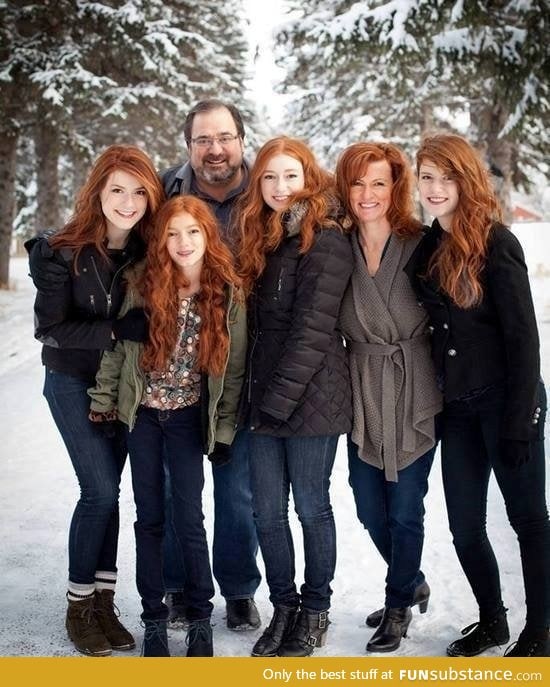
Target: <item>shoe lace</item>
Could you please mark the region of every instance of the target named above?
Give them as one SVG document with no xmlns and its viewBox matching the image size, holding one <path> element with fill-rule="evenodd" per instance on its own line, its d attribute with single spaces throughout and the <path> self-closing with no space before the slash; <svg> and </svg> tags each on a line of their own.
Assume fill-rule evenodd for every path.
<svg viewBox="0 0 550 687">
<path fill-rule="evenodd" d="M 80 618 L 83 620 L 84 624 L 81 630 L 83 636 L 88 636 L 101 631 L 95 612 L 93 597 L 88 600 L 80 602 L 78 603 L 82 603 L 82 609 L 80 612 Z"/>
<path fill-rule="evenodd" d="M 185 641 L 186 645 L 189 647 L 193 645 L 198 641 L 209 642 L 211 639 L 212 631 L 209 619 L 201 621 L 197 621 L 190 623 L 187 635 Z"/>
<path fill-rule="evenodd" d="M 97 615 L 104 615 L 104 616 L 112 614 L 117 618 L 119 618 L 121 614 L 119 609 L 114 602 L 109 600 L 104 597 L 100 597 L 101 601 L 94 603 L 94 609 Z"/>
<path fill-rule="evenodd" d="M 141 655 L 143 656 L 145 643 L 148 642 L 158 641 L 168 652 L 168 646 L 165 640 L 166 636 L 164 630 L 165 621 L 149 621 L 145 622 L 141 621 L 140 624 L 145 630 L 141 651 Z"/>
</svg>

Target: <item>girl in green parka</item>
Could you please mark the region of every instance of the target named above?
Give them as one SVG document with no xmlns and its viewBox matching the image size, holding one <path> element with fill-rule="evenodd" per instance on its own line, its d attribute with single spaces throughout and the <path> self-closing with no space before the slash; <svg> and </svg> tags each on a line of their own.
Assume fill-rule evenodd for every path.
<svg viewBox="0 0 550 687">
<path fill-rule="evenodd" d="M 230 447 L 235 431 L 235 421 L 244 371 L 246 351 L 246 314 L 230 252 L 220 239 L 216 220 L 206 203 L 193 196 L 185 195 L 172 198 L 159 211 L 145 261 L 128 276 L 129 288 L 121 313 L 143 305 L 149 321 L 149 335 L 146 344 L 119 340 L 113 351 L 104 354 L 95 387 L 88 391 L 92 399 L 90 420 L 106 425 L 117 419 L 129 426 L 128 445 L 136 510 L 136 577 L 143 608 L 144 636 L 142 656 L 169 656 L 166 627 L 168 609 L 163 602 L 162 545 L 165 524 L 164 485 L 164 460 L 168 469 L 173 505 L 173 524 L 183 552 L 187 576 L 186 603 L 189 622 L 187 656 L 212 656 L 211 599 L 214 594 L 201 499 L 204 482 L 203 453 L 217 466 L 230 461 Z"/>
</svg>

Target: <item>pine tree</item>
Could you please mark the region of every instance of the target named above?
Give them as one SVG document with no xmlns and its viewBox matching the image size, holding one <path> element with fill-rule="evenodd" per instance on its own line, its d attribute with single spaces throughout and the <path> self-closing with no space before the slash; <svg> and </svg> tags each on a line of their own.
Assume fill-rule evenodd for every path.
<svg viewBox="0 0 550 687">
<path fill-rule="evenodd" d="M 545 0 L 437 0 L 417 0 L 406 2 L 371 0 L 366 2 L 311 0 L 294 4 L 297 14 L 280 33 L 279 63 L 289 70 L 283 87 L 295 94 L 290 113 L 299 133 L 307 136 L 331 159 L 348 143 L 362 137 L 389 137 L 411 150 L 424 130 L 452 124 L 454 116 L 462 111 L 470 112 L 472 125 L 469 134 L 475 143 L 482 145 L 493 168 L 498 168 L 503 177 L 502 193 L 506 204 L 510 186 L 527 182 L 530 169 L 541 169 L 542 151 L 548 146 L 549 100 L 547 75 L 550 71 L 547 43 L 550 10 Z"/>
<path fill-rule="evenodd" d="M 189 0 L 147 0 L 87 2 L 83 0 L 52 0 L 11 2 L 7 4 L 0 0 L 2 15 L 0 62 L 2 97 L 0 104 L 0 130 L 2 141 L 0 177 L 11 191 L 0 195 L 14 198 L 15 152 L 20 132 L 34 141 L 35 170 L 30 170 L 27 147 L 20 146 L 19 165 L 37 185 L 37 224 L 42 228 L 59 226 L 65 198 L 72 202 L 76 186 L 81 184 L 91 161 L 106 145 L 116 142 L 132 142 L 144 147 L 159 167 L 179 161 L 184 151 L 182 132 L 183 117 L 194 102 L 206 97 L 221 97 L 234 102 L 241 108 L 253 135 L 256 124 L 253 105 L 245 97 L 247 44 L 243 34 L 243 9 L 240 1 L 194 3 Z M 0 252 L 7 266 L 8 247 L 1 242 L 10 238 L 14 212 L 4 199 L 4 211 L 0 217 Z M 0 282 L 7 281 L 7 271 L 2 270 L 2 257 L 0 261 Z"/>
<path fill-rule="evenodd" d="M 331 164 L 346 145 L 361 138 L 391 138 L 411 151 L 420 131 L 442 123 L 452 101 L 464 107 L 462 98 L 453 96 L 436 85 L 440 82 L 439 66 L 430 62 L 430 46 L 426 38 L 426 25 L 435 23 L 437 18 L 433 11 L 433 2 L 420 1 L 403 3 L 357 2 L 343 0 L 335 3 L 323 0 L 310 0 L 306 4 L 294 3 L 296 15 L 279 34 L 278 63 L 289 70 L 283 88 L 296 96 L 289 106 L 293 126 L 298 126 L 299 135 L 306 136 Z"/>
</svg>

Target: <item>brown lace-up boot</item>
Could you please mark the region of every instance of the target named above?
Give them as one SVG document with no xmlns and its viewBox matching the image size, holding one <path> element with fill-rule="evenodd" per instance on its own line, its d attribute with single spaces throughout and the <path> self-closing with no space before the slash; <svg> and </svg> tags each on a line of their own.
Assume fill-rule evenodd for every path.
<svg viewBox="0 0 550 687">
<path fill-rule="evenodd" d="M 133 637 L 118 619 L 120 613 L 114 602 L 114 591 L 107 589 L 95 591 L 94 607 L 95 615 L 100 627 L 111 646 L 113 650 L 121 651 L 130 650 L 135 648 L 135 641 Z"/>
<path fill-rule="evenodd" d="M 92 656 L 109 656 L 112 652 L 112 648 L 103 631 L 98 622 L 94 609 L 94 596 L 81 601 L 68 601 L 68 606 L 66 618 L 66 627 L 69 637 L 74 644 L 76 649 L 84 654 Z"/>
</svg>

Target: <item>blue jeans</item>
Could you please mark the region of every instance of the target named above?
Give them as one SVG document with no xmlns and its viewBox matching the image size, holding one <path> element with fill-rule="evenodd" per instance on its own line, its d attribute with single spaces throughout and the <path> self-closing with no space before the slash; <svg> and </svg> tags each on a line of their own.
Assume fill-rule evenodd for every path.
<svg viewBox="0 0 550 687">
<path fill-rule="evenodd" d="M 261 580 L 261 575 L 256 562 L 258 542 L 253 515 L 249 468 L 249 436 L 247 431 L 243 430 L 236 434 L 232 447 L 232 459 L 228 464 L 218 467 L 212 466 L 214 487 L 214 508 L 213 571 L 222 595 L 227 599 L 252 598 Z M 169 525 L 165 536 L 164 553 L 164 575 L 167 591 L 185 591 L 185 571 L 182 562 L 182 556 L 175 537 L 173 528 Z M 170 495 L 166 493 L 167 523 L 172 521 L 171 511 L 172 507 Z"/>
<path fill-rule="evenodd" d="M 527 609 L 527 624 L 534 628 L 547 628 L 550 624 L 550 527 L 545 495 L 545 464 L 543 435 L 546 405 L 544 400 L 538 425 L 539 437 L 530 444 L 530 460 L 518 468 L 508 468 L 500 459 L 499 446 L 505 399 L 505 390 L 496 386 L 476 398 L 446 403 L 443 418 L 442 453 L 443 481 L 450 528 L 458 558 L 470 584 L 479 607 L 481 618 L 491 618 L 503 607 L 498 566 L 486 529 L 487 493 L 490 475 L 492 469 L 504 499 L 509 522 L 517 534 L 519 542 Z"/>
<path fill-rule="evenodd" d="M 94 584 L 96 570 L 116 572 L 116 565 L 119 525 L 118 499 L 120 478 L 127 454 L 124 427 L 120 427 L 116 437 L 108 440 L 88 418 L 90 399 L 86 391 L 90 384 L 83 380 L 46 368 L 43 393 L 49 405 L 51 413 L 65 444 L 79 483 L 80 495 L 71 520 L 68 548 L 69 560 L 69 578 L 72 582 L 82 584 Z"/>
<path fill-rule="evenodd" d="M 330 584 L 334 575 L 336 559 L 336 530 L 329 495 L 330 477 L 335 458 L 338 435 L 282 438 L 250 433 L 250 468 L 254 511 L 261 551 L 264 561 L 271 602 L 275 605 L 296 607 L 301 603 L 304 608 L 318 612 L 329 609 L 331 592 Z M 303 532 L 305 566 L 304 581 L 299 596 L 295 583 L 295 556 L 292 535 L 288 518 L 289 493 L 291 485 L 296 510 Z"/>
<path fill-rule="evenodd" d="M 198 405 L 176 410 L 158 410 L 140 406 L 134 428 L 127 436 L 137 517 L 135 525 L 136 543 L 136 580 L 143 607 L 142 620 L 161 620 L 167 618 L 168 610 L 163 601 L 165 590 L 162 553 L 165 522 L 164 460 L 166 460 L 170 477 L 172 504 L 172 520 L 177 540 L 184 558 L 187 577 L 185 592 L 188 618 L 192 620 L 209 618 L 212 611 L 211 599 L 214 593 L 202 507 L 202 492 L 204 481 L 200 409 Z"/>
<path fill-rule="evenodd" d="M 385 606 L 389 608 L 403 608 L 411 605 L 416 587 L 424 581 L 424 575 L 420 569 L 424 537 L 424 516 L 425 512 L 423 500 L 428 490 L 428 479 L 435 452 L 435 446 L 406 468 L 398 471 L 398 482 L 386 481 L 383 470 L 370 465 L 359 458 L 357 446 L 348 435 L 349 480 L 354 495 L 358 518 L 368 532 L 373 542 L 388 566 L 386 581 Z"/>
</svg>

